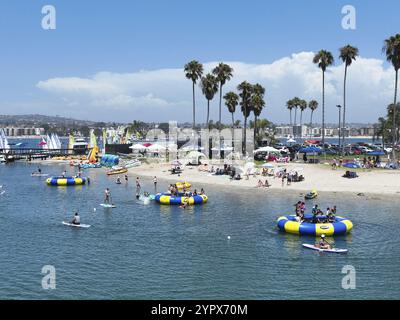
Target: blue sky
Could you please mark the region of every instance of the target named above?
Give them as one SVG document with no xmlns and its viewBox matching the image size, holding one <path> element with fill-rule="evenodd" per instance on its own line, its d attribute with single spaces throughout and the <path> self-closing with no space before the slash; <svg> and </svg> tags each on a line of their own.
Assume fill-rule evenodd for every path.
<svg viewBox="0 0 400 320">
<path fill-rule="evenodd" d="M 82 93 L 71 96 L 72 91 L 38 84 L 55 78 L 70 78 L 91 79 L 95 75 L 102 72 L 124 75 L 137 73 L 143 70 L 179 69 L 189 60 L 196 59 L 205 63 L 223 61 L 239 62 L 248 65 L 269 65 L 295 53 L 314 52 L 323 48 L 331 51 L 337 59 L 338 48 L 348 43 L 358 46 L 362 58 L 384 60 L 381 51 L 383 39 L 400 31 L 398 15 L 400 5 L 399 1 L 334 1 L 309 0 L 299 1 L 257 1 L 213 0 L 191 1 L 185 0 L 105 1 L 50 0 L 46 1 L 2 0 L 0 4 L 0 37 L 1 41 L 0 78 L 0 113 L 44 113 L 103 120 L 143 119 L 168 120 L 171 112 L 151 107 L 151 100 L 155 98 L 165 101 L 158 107 L 169 106 L 178 121 L 191 117 L 190 92 L 190 83 L 186 82 L 188 93 L 175 89 L 173 83 L 165 83 L 170 89 L 149 88 L 140 92 L 118 91 L 119 99 L 114 99 L 111 107 L 107 106 L 110 96 L 96 104 Z M 272 104 L 262 115 L 276 122 L 288 120 L 280 111 L 285 98 L 281 91 L 274 97 L 274 89 L 267 86 L 272 80 L 266 81 L 267 104 L 270 96 Z M 54 5 L 57 11 L 57 30 L 44 31 L 41 27 L 41 7 L 47 4 Z M 357 13 L 357 30 L 345 30 L 341 28 L 341 8 L 347 4 L 354 5 Z M 362 121 L 373 121 L 384 112 L 384 105 L 390 102 L 384 96 L 376 107 L 372 106 L 360 116 Z M 311 96 L 310 90 L 302 88 L 292 94 L 289 88 L 284 88 L 288 99 L 295 95 Z M 117 108 L 121 96 L 133 99 L 124 100 L 127 108 Z M 145 110 L 136 104 L 143 102 L 143 97 L 148 97 Z M 386 75 L 391 68 L 385 63 L 383 67 Z M 363 108 L 354 101 L 354 109 L 359 111 Z M 199 108 L 204 103 L 198 91 Z M 164 115 L 154 119 L 154 110 Z M 332 102 L 338 96 L 337 92 L 332 94 Z"/>
</svg>

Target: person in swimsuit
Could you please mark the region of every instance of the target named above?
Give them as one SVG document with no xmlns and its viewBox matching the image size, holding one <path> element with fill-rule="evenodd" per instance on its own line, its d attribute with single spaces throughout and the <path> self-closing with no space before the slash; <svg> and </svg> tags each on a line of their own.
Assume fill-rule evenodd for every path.
<svg viewBox="0 0 400 320">
<path fill-rule="evenodd" d="M 80 217 L 78 213 L 76 212 L 72 221 L 71 220 L 71 224 L 78 225 L 80 225 Z"/>
<path fill-rule="evenodd" d="M 107 204 L 111 203 L 110 202 L 110 199 L 111 193 L 109 189 L 110 188 L 106 188 L 105 193 L 105 198 L 104 202 Z"/>
</svg>

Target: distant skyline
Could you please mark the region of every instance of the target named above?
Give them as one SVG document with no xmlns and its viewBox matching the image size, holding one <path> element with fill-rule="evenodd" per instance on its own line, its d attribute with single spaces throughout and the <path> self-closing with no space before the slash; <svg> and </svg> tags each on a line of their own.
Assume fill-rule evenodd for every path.
<svg viewBox="0 0 400 320">
<path fill-rule="evenodd" d="M 326 121 L 334 124 L 337 118 L 337 105 L 342 103 L 343 66 L 338 57 L 340 47 L 349 44 L 359 47 L 360 56 L 348 70 L 348 89 L 347 118 L 349 122 L 373 123 L 386 114 L 386 107 L 393 100 L 394 72 L 381 53 L 384 39 L 399 32 L 398 15 L 400 3 L 394 0 L 380 1 L 294 1 L 284 0 L 279 2 L 262 0 L 236 1 L 232 0 L 192 2 L 183 0 L 157 1 L 79 1 L 75 0 L 63 1 L 1 1 L 0 37 L 2 44 L 0 67 L 0 114 L 38 114 L 57 115 L 88 120 L 126 122 L 137 120 L 160 122 L 172 120 L 191 122 L 191 82 L 184 78 L 183 65 L 193 59 L 200 60 L 208 71 L 222 60 L 234 67 L 234 76 L 223 91 L 234 90 L 240 81 L 258 82 L 266 88 L 266 107 L 261 116 L 277 123 L 289 123 L 289 113 L 285 107 L 286 101 L 296 96 L 309 100 L 314 98 L 321 103 L 321 72 L 312 62 L 313 54 L 322 48 L 333 52 L 336 62 L 326 75 Z M 52 4 L 56 8 L 57 30 L 41 29 L 42 6 Z M 340 24 L 343 16 L 341 12 L 343 5 L 353 5 L 356 10 L 356 30 L 344 30 Z M 197 122 L 205 122 L 206 100 L 197 89 Z M 212 103 L 211 119 L 217 121 L 218 101 L 217 97 Z M 314 122 L 321 122 L 321 107 L 315 113 Z M 305 112 L 303 122 L 309 122 L 309 112 Z M 231 121 L 224 107 L 225 122 Z M 242 120 L 239 109 L 234 118 Z"/>
</svg>

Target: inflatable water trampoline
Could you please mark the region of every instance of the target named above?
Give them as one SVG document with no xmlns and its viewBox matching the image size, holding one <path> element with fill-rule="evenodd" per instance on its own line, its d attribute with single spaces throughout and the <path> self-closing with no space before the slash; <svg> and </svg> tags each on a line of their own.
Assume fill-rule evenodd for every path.
<svg viewBox="0 0 400 320">
<path fill-rule="evenodd" d="M 47 184 L 51 186 L 67 186 L 84 185 L 86 182 L 86 178 L 68 177 L 51 177 L 46 180 Z"/>
<path fill-rule="evenodd" d="M 203 204 L 207 202 L 209 198 L 205 195 L 194 195 L 190 194 L 190 196 L 186 196 L 182 193 L 178 193 L 177 195 L 172 195 L 168 193 L 160 193 L 155 196 L 155 201 L 158 203 L 166 205 L 180 205 L 184 204 L 187 199 L 189 205 L 194 205 Z"/>
<path fill-rule="evenodd" d="M 335 217 L 334 222 L 318 223 L 311 223 L 313 215 L 305 215 L 305 221 L 301 222 L 301 223 L 297 221 L 295 215 L 286 215 L 278 218 L 277 223 L 278 228 L 282 231 L 293 234 L 305 235 L 318 236 L 324 234 L 328 236 L 332 236 L 341 235 L 348 233 L 352 230 L 353 224 L 350 220 L 342 217 Z M 326 219 L 324 216 L 319 217 L 320 220 Z"/>
</svg>

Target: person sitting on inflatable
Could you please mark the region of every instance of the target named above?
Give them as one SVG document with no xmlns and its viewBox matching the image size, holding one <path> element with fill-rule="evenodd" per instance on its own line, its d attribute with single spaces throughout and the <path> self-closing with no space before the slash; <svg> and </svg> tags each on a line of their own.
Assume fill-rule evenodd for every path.
<svg viewBox="0 0 400 320">
<path fill-rule="evenodd" d="M 322 234 L 320 239 L 319 243 L 315 245 L 317 247 L 321 249 L 331 249 L 331 245 L 327 242 L 325 238 L 325 234 Z"/>
</svg>

